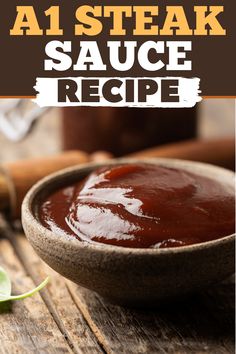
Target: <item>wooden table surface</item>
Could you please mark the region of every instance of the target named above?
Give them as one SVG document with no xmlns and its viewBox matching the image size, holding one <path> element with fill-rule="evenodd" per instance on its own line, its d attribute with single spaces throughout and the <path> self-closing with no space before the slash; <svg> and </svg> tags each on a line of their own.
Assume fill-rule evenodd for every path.
<svg viewBox="0 0 236 354">
<path fill-rule="evenodd" d="M 97 295 L 74 284 L 56 273 L 43 263 L 32 249 L 21 231 L 16 231 L 5 221 L 4 217 L 0 217 L 0 263 L 9 273 L 13 282 L 13 291 L 17 294 L 30 289 L 44 279 L 48 274 L 52 278 L 46 289 L 32 298 L 13 303 L 1 304 L 0 309 L 0 353 L 4 354 L 25 353 L 86 353 L 90 354 L 95 353 L 135 354 L 144 353 L 234 353 L 234 283 L 230 280 L 204 292 L 193 296 L 182 302 L 172 303 L 154 310 L 142 310 L 126 309 L 106 303 Z"/>
<path fill-rule="evenodd" d="M 19 226 L 15 226 L 7 222 L 4 216 L 0 214 L 0 263 L 9 273 L 13 283 L 13 293 L 17 294 L 29 290 L 42 281 L 49 274 L 51 278 L 50 283 L 41 293 L 22 301 L 11 303 L 0 304 L 0 354 L 29 353 L 86 353 L 90 354 L 97 353 L 133 354 L 148 353 L 234 353 L 234 281 L 230 279 L 203 292 L 190 297 L 181 302 L 174 302 L 156 309 L 142 310 L 127 309 L 108 304 L 97 295 L 72 283 L 56 273 L 41 261 L 28 243 Z M 13 155 L 9 155 L 9 150 L 4 152 L 4 144 L 1 143 L 0 155 L 12 160 L 19 157 L 23 150 L 11 149 Z M 28 155 L 32 154 L 33 149 L 28 149 Z"/>
</svg>

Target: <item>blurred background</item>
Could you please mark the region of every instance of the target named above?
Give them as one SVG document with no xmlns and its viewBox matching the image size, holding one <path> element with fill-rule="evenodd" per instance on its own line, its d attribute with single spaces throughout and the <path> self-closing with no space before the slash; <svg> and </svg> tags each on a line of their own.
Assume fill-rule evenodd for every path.
<svg viewBox="0 0 236 354">
<path fill-rule="evenodd" d="M 148 128 L 139 123 L 144 121 L 147 110 L 141 110 L 129 109 L 128 113 L 132 111 L 133 117 L 127 122 L 127 111 L 123 110 L 113 111 L 102 111 L 102 108 L 93 108 L 92 112 L 87 113 L 86 107 L 81 111 L 68 108 L 63 112 L 63 110 L 54 108 L 42 113 L 42 116 L 38 119 L 29 132 L 21 141 L 12 141 L 3 133 L 6 129 L 6 121 L 0 118 L 0 161 L 10 161 L 25 158 L 29 156 L 35 156 L 50 155 L 56 153 L 64 148 L 81 148 L 90 152 L 98 149 L 101 150 L 109 149 L 109 144 L 112 150 L 116 149 L 115 155 L 121 155 L 126 152 L 131 152 L 148 146 L 145 141 L 140 143 L 137 137 L 137 132 L 145 135 L 144 129 L 147 129 L 148 135 L 152 131 L 152 137 L 148 136 L 149 141 L 151 146 L 173 141 L 191 138 L 195 136 L 202 138 L 234 137 L 235 133 L 235 99 L 207 99 L 198 104 L 197 110 L 184 109 L 175 117 L 177 109 L 166 114 L 157 122 L 155 117 L 148 118 L 152 123 Z M 119 142 L 115 141 L 112 147 L 112 142 L 115 134 L 117 136 L 122 133 L 122 129 L 127 129 L 127 124 L 130 124 L 129 133 L 126 137 L 127 142 L 138 140 L 137 146 L 127 147 L 120 149 Z M 115 122 L 119 121 L 124 118 L 126 126 L 116 126 Z M 154 115 L 155 109 L 148 109 Z M 168 131 L 175 131 L 170 137 Z M 94 142 L 99 135 L 101 137 L 99 141 Z M 131 135 L 136 129 L 136 135 Z M 99 114 L 102 117 L 97 117 L 97 111 Z M 80 122 L 76 117 L 80 117 Z M 181 135 L 184 130 L 183 137 Z M 107 145 L 108 139 L 110 143 Z M 155 123 L 157 127 L 153 126 Z"/>
<path fill-rule="evenodd" d="M 194 108 L 188 109 L 129 108 L 103 107 L 69 107 L 62 109 L 41 109 L 30 101 L 17 99 L 13 100 L 0 100 L 0 210 L 11 211 L 11 215 L 16 219 L 20 217 L 21 205 L 23 199 L 29 188 L 42 178 L 58 170 L 83 163 L 94 162 L 103 162 L 112 157 L 117 157 L 132 154 L 139 158 L 162 157 L 176 158 L 210 163 L 233 170 L 235 169 L 235 99 L 212 99 L 204 100 Z"/>
</svg>

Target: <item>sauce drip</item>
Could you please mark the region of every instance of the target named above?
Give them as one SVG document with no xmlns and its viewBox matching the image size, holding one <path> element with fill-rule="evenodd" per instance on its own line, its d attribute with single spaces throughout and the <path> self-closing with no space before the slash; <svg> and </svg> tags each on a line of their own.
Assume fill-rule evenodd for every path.
<svg viewBox="0 0 236 354">
<path fill-rule="evenodd" d="M 230 186 L 222 184 L 216 180 L 212 179 L 179 169 L 156 165 L 140 163 L 101 168 L 93 172 L 83 181 L 56 191 L 44 201 L 39 210 L 39 217 L 42 224 L 59 235 L 69 234 L 75 236 L 81 241 L 102 243 L 125 247 L 140 248 L 159 248 L 176 247 L 209 241 L 229 235 L 234 232 L 234 190 Z"/>
</svg>

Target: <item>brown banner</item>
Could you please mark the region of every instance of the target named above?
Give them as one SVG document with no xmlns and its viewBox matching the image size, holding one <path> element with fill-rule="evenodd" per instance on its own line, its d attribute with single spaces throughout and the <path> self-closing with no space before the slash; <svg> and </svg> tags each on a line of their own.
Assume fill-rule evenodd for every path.
<svg viewBox="0 0 236 354">
<path fill-rule="evenodd" d="M 103 27 L 101 34 L 94 36 L 81 35 L 75 36 L 76 14 L 77 8 L 83 5 L 101 6 L 101 2 L 88 0 L 86 2 L 70 0 L 62 1 L 11 0 L 0 4 L 0 37 L 1 41 L 0 74 L 0 96 L 35 96 L 34 86 L 36 82 L 36 77 L 75 77 L 79 76 L 90 77 L 161 77 L 170 76 L 197 77 L 201 78 L 200 87 L 203 96 L 236 96 L 236 90 L 235 70 L 236 56 L 235 44 L 236 34 L 235 20 L 236 2 L 219 0 L 197 1 L 184 0 L 180 3 L 172 0 L 148 1 L 125 1 L 103 0 L 102 6 L 110 5 L 131 6 L 132 15 L 124 18 L 123 25 L 126 35 L 109 35 L 113 25 L 112 12 L 109 17 L 104 17 L 104 8 L 102 8 L 102 15 L 98 17 Z M 135 64 L 130 70 L 118 73 L 109 64 L 107 41 L 137 41 L 137 48 L 147 40 L 158 41 L 192 41 L 192 50 L 188 52 L 186 58 L 192 61 L 192 71 L 168 71 L 165 67 L 157 71 L 148 71 L 141 67 L 136 60 Z M 101 53 L 104 61 L 107 65 L 107 71 L 92 71 L 76 72 L 71 68 L 63 72 L 55 71 L 45 72 L 44 62 L 47 57 L 45 53 L 45 46 L 52 40 L 72 41 L 72 51 L 71 56 L 73 63 L 76 63 L 80 47 L 80 41 L 97 41 Z M 215 17 L 224 30 L 226 34 L 210 35 L 209 31 L 211 27 L 207 25 L 207 34 L 194 34 L 198 25 L 194 6 L 222 6 L 224 10 Z M 44 35 L 10 35 L 10 30 L 14 28 L 17 17 L 17 6 L 33 6 L 39 27 Z M 158 6 L 158 16 L 153 16 L 152 25 L 159 27 L 159 34 L 134 35 L 134 30 L 137 26 L 133 10 L 133 6 Z M 183 6 L 186 19 L 190 30 L 188 35 L 179 35 L 174 31 L 173 35 L 166 35 L 164 30 L 161 34 L 167 15 L 167 6 Z M 46 31 L 50 26 L 50 17 L 44 14 L 51 6 L 59 6 L 60 28 L 64 31 L 63 35 L 46 35 Z M 168 54 L 167 50 L 160 56 L 164 63 L 168 63 Z M 157 54 L 150 51 L 150 61 L 155 62 Z"/>
</svg>

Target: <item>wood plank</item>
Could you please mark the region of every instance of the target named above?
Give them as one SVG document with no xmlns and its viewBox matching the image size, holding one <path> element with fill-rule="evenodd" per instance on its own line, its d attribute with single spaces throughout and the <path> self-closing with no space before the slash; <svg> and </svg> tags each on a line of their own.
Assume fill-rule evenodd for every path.
<svg viewBox="0 0 236 354">
<path fill-rule="evenodd" d="M 167 306 L 162 306 L 158 309 L 154 310 L 131 310 L 108 304 L 97 295 L 79 287 L 68 281 L 68 286 L 74 299 L 78 305 L 90 325 L 107 351 L 111 348 L 110 353 L 127 353 L 127 348 L 129 348 L 129 354 L 146 353 L 201 353 L 205 352 L 214 354 L 227 353 L 234 353 L 234 337 L 232 332 L 226 332 L 220 322 L 222 317 L 219 317 L 217 323 L 208 310 L 208 304 L 202 305 L 203 299 L 200 294 L 190 298 L 184 302 L 179 302 L 173 303 Z M 217 295 L 215 298 L 216 305 L 214 311 L 218 311 L 217 303 L 218 305 Z"/>
<path fill-rule="evenodd" d="M 219 285 L 213 287 L 206 292 L 202 296 L 202 306 L 207 307 L 207 311 L 211 314 L 215 322 L 219 325 L 220 329 L 220 338 L 226 347 L 231 348 L 231 352 L 235 354 L 234 336 L 235 338 L 235 276 L 233 276 L 227 280 Z"/>
<path fill-rule="evenodd" d="M 19 301 L 12 303 L 8 303 L 0 304 L 0 353 L 5 354 L 12 354 L 19 353 L 23 354 L 42 353 L 58 354 L 59 353 L 70 353 L 72 352 L 65 339 L 61 333 L 45 305 L 40 295 L 36 295 L 23 301 Z M 35 285 L 31 279 L 26 274 L 22 266 L 16 256 L 8 240 L 0 240 L 0 264 L 8 271 L 13 283 L 13 290 L 14 294 L 25 292 L 32 289 Z"/>
<path fill-rule="evenodd" d="M 96 338 L 91 330 L 77 306 L 72 299 L 65 283 L 65 279 L 50 268 L 42 261 L 38 257 L 23 234 L 16 234 L 13 243 L 17 253 L 31 277 L 38 283 L 48 275 L 51 277 L 50 283 L 42 295 L 46 304 L 51 312 L 59 327 L 66 337 L 76 353 L 93 354 L 103 353 L 103 351 L 97 342 Z"/>
<path fill-rule="evenodd" d="M 233 295 L 234 293 L 232 282 L 228 282 L 219 285 L 204 293 L 196 295 L 183 302 L 177 302 L 165 307 L 161 307 L 155 310 L 136 310 L 121 308 L 107 303 L 97 295 L 89 291 L 77 286 L 69 281 L 66 281 L 71 296 L 97 338 L 97 340 L 107 353 L 126 353 L 130 354 L 153 353 L 234 353 L 234 346 L 233 323 L 234 313 L 233 309 L 234 299 Z M 27 256 L 33 254 L 30 250 L 27 241 L 21 235 L 14 240 L 17 250 L 21 252 L 21 257 L 28 260 L 27 268 L 31 266 L 34 275 L 40 281 L 45 275 L 46 267 L 42 275 L 42 267 L 39 261 L 32 261 L 32 257 Z M 62 287 L 61 282 L 57 286 Z M 71 337 L 73 336 L 69 330 Z"/>
</svg>

